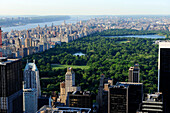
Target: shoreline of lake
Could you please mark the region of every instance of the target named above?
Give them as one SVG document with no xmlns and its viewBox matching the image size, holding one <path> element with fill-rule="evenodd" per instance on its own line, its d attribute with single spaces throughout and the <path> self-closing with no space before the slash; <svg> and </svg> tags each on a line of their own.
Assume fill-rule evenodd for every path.
<svg viewBox="0 0 170 113">
<path fill-rule="evenodd" d="M 159 38 L 167 38 L 165 36 L 155 35 L 125 35 L 121 36 L 102 36 L 104 37 L 108 37 L 112 38 L 110 37 L 117 38 L 117 37 L 120 38 L 133 38 L 131 37 L 138 38 L 150 38 L 154 39 Z"/>
</svg>

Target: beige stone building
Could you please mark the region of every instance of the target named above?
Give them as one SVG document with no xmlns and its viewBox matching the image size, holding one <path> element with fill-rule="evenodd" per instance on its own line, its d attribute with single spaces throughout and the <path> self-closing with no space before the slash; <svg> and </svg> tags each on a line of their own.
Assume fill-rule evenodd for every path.
<svg viewBox="0 0 170 113">
<path fill-rule="evenodd" d="M 69 67 L 68 69 L 67 67 L 67 71 L 65 75 L 65 82 L 61 82 L 60 85 L 60 95 L 58 99 L 58 102 L 63 103 L 66 105 L 67 105 L 68 99 L 68 93 L 71 92 L 77 91 L 81 91 L 81 87 L 79 86 L 75 86 L 75 71 L 74 73 L 73 68 Z"/>
</svg>

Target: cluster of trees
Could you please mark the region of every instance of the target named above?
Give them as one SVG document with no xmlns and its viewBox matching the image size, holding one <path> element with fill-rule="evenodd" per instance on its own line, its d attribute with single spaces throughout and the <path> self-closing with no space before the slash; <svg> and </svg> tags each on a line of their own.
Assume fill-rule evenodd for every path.
<svg viewBox="0 0 170 113">
<path fill-rule="evenodd" d="M 136 63 L 139 63 L 140 67 L 140 79 L 144 86 L 144 93 L 151 93 L 157 91 L 157 82 L 158 76 L 157 78 L 158 49 L 158 45 L 154 44 L 153 43 L 155 39 L 139 38 L 108 38 L 100 36 L 102 35 L 110 35 L 114 32 L 123 33 L 128 35 L 129 31 L 135 32 L 136 35 L 138 32 L 134 30 L 122 30 L 119 32 L 119 30 L 109 30 L 101 33 L 96 34 L 92 36 L 85 37 L 69 43 L 62 43 L 62 45 L 49 50 L 42 53 L 38 53 L 24 58 L 23 61 L 23 66 L 25 66 L 27 58 L 31 62 L 34 58 L 36 61 L 36 63 L 40 72 L 41 83 L 42 91 L 50 94 L 51 91 L 55 91 L 59 92 L 59 83 L 64 80 L 66 69 L 62 69 L 54 70 L 51 69 L 51 64 L 60 64 L 83 65 L 87 65 L 91 68 L 82 70 L 83 69 L 74 69 L 76 76 L 76 83 L 82 87 L 82 90 L 89 90 L 95 93 L 99 92 L 98 91 L 98 87 L 101 73 L 103 74 L 108 78 L 114 79 L 114 83 L 121 81 L 128 81 L 128 69 Z M 81 52 L 87 55 L 84 56 L 74 56 L 73 54 L 77 52 Z M 143 32 L 142 30 L 143 34 L 147 34 L 148 32 Z M 138 33 L 142 35 L 141 31 Z"/>
</svg>

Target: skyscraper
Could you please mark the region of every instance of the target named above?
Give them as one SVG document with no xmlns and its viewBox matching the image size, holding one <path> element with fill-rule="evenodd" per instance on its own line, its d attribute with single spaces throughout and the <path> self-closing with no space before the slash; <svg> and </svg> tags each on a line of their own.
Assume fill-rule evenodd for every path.
<svg viewBox="0 0 170 113">
<path fill-rule="evenodd" d="M 59 102 L 63 103 L 63 101 L 65 105 L 68 104 L 68 93 L 71 92 L 77 91 L 81 91 L 81 87 L 79 86 L 75 86 L 75 71 L 74 73 L 73 68 L 69 67 L 68 69 L 67 67 L 67 71 L 65 75 L 65 82 L 60 83 L 60 95 L 58 99 Z"/>
<path fill-rule="evenodd" d="M 69 95 L 69 107 L 73 107 L 84 108 L 91 108 L 91 111 L 93 111 L 93 98 L 91 93 L 89 92 L 91 91 L 87 91 L 81 92 L 83 91 L 76 91 L 70 94 Z"/>
<path fill-rule="evenodd" d="M 24 71 L 24 79 L 23 94 L 23 111 L 26 113 L 35 113 L 37 111 L 38 105 L 38 97 L 42 96 L 41 95 L 40 83 L 39 78 L 39 72 L 37 66 L 36 68 L 35 60 L 34 63 L 27 63 L 25 68 Z"/>
<path fill-rule="evenodd" d="M 129 70 L 129 77 L 128 82 L 132 82 L 139 83 L 140 81 L 140 71 L 139 64 L 135 64 L 134 67 L 130 67 Z"/>
<path fill-rule="evenodd" d="M 103 109 L 102 111 L 103 107 L 103 93 L 104 95 L 103 91 L 105 80 L 106 79 L 103 73 L 100 77 L 100 81 L 98 90 L 98 94 L 96 98 L 96 100 L 99 105 L 99 112 L 103 112 Z"/>
<path fill-rule="evenodd" d="M 164 109 L 164 113 L 165 112 L 169 113 L 170 111 L 170 81 L 169 83 L 170 77 L 170 42 L 160 42 L 159 45 L 159 54 L 158 58 L 159 56 L 158 63 L 158 92 L 162 92 L 163 96 Z"/>
<path fill-rule="evenodd" d="M 108 91 L 110 86 L 113 86 L 113 80 L 105 78 L 105 76 L 103 73 L 100 77 L 100 82 L 98 90 L 98 95 L 96 97 L 96 102 L 98 103 L 99 107 L 99 113 L 108 113 Z"/>
<path fill-rule="evenodd" d="M 0 57 L 0 113 L 23 113 L 23 98 L 22 85 L 23 77 L 22 68 L 22 64 L 21 60 L 17 59 L 8 59 L 5 57 Z"/>
<path fill-rule="evenodd" d="M 114 86 L 109 88 L 108 97 L 108 113 L 119 113 L 117 112 L 124 113 L 128 113 L 128 102 L 127 104 L 128 100 L 127 102 L 128 98 L 128 87 L 123 87 L 125 86 L 120 87 L 118 86 Z"/>
<path fill-rule="evenodd" d="M 108 96 L 108 113 L 134 113 L 138 110 L 140 102 L 141 103 L 142 103 L 143 97 L 143 84 L 141 83 L 124 82 L 123 82 L 119 82 L 114 86 L 109 87 Z"/>
</svg>

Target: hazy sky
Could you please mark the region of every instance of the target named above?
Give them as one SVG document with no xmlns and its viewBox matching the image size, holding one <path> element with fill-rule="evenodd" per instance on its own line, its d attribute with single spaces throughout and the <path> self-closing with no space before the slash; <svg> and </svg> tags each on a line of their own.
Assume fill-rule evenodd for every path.
<svg viewBox="0 0 170 113">
<path fill-rule="evenodd" d="M 143 15 L 147 14 L 158 15 L 170 15 L 170 0 L 1 0 L 0 7 L 0 15 Z"/>
</svg>

